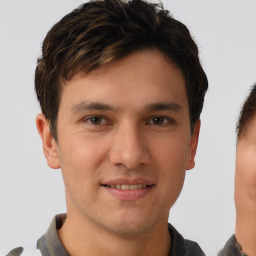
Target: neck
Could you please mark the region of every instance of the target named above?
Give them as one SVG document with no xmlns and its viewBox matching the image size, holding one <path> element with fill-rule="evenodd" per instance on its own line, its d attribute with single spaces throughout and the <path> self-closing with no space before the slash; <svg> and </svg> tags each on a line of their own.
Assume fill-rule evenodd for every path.
<svg viewBox="0 0 256 256">
<path fill-rule="evenodd" d="M 58 232 L 61 241 L 70 255 L 75 256 L 79 256 L 86 255 L 91 256 L 102 255 L 103 251 L 105 256 L 120 256 L 118 255 L 127 256 L 153 256 L 157 255 L 162 256 L 167 256 L 170 250 L 171 238 L 168 230 L 167 221 L 156 225 L 149 230 L 136 236 L 131 236 L 116 234 L 108 230 L 105 230 L 99 227 L 94 223 L 80 219 L 79 216 L 68 214 L 65 222 L 62 227 Z"/>
</svg>

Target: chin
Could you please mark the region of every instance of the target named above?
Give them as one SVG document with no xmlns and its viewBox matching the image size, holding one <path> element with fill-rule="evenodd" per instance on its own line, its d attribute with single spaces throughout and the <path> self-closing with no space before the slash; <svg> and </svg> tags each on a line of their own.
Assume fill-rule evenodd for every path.
<svg viewBox="0 0 256 256">
<path fill-rule="evenodd" d="M 144 227 L 135 226 L 137 227 L 131 227 L 128 222 L 126 225 L 123 225 L 119 227 L 116 226 L 111 228 L 110 231 L 115 234 L 116 234 L 120 237 L 135 239 L 142 235 L 149 229 L 144 226 Z"/>
<path fill-rule="evenodd" d="M 154 226 L 154 222 L 143 215 L 140 216 L 140 218 L 127 218 L 127 216 L 122 218 L 117 218 L 115 219 L 115 223 L 111 223 L 108 227 L 109 231 L 113 233 L 118 234 L 118 236 L 122 236 L 126 238 L 136 238 L 149 232 L 149 230 L 153 228 Z"/>
</svg>

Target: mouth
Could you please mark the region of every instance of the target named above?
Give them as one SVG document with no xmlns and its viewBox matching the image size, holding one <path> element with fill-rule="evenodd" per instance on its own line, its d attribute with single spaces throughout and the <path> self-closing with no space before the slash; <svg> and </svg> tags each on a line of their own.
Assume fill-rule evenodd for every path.
<svg viewBox="0 0 256 256">
<path fill-rule="evenodd" d="M 138 184 L 134 184 L 130 185 L 126 184 L 113 184 L 109 185 L 105 184 L 102 184 L 102 186 L 114 189 L 125 190 L 137 190 L 149 188 L 153 186 L 154 185 Z"/>
<path fill-rule="evenodd" d="M 114 183 L 113 181 L 107 184 L 101 184 L 102 189 L 103 188 L 109 193 L 120 200 L 125 201 L 135 201 L 142 198 L 146 197 L 149 194 L 155 189 L 152 188 L 156 185 L 154 184 L 144 184 L 147 182 L 140 183 L 140 181 L 136 182 L 127 182 L 123 181 L 119 180 L 121 181 L 117 181 Z"/>
</svg>

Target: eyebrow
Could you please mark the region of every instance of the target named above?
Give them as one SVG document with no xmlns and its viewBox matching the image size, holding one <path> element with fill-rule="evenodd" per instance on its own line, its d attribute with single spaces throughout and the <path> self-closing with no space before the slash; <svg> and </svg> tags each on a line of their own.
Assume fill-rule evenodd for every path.
<svg viewBox="0 0 256 256">
<path fill-rule="evenodd" d="M 93 102 L 89 103 L 85 101 L 84 101 L 80 103 L 71 107 L 72 112 L 81 112 L 87 110 L 112 110 L 112 111 L 116 110 L 116 108 L 107 104 L 98 102 Z"/>
<path fill-rule="evenodd" d="M 170 110 L 177 111 L 178 112 L 182 110 L 182 107 L 178 104 L 174 102 L 155 102 L 157 103 L 152 103 L 147 106 L 146 109 L 152 111 L 166 110 Z"/>
<path fill-rule="evenodd" d="M 115 107 L 105 103 L 99 102 L 92 102 L 82 101 L 81 103 L 74 105 L 71 108 L 72 112 L 77 113 L 75 112 L 80 112 L 88 110 L 103 110 L 116 111 L 119 109 Z M 155 102 L 157 103 L 152 103 L 146 106 L 145 109 L 147 111 L 156 111 L 169 110 L 176 111 L 178 112 L 182 110 L 182 107 L 178 104 L 174 102 Z"/>
</svg>

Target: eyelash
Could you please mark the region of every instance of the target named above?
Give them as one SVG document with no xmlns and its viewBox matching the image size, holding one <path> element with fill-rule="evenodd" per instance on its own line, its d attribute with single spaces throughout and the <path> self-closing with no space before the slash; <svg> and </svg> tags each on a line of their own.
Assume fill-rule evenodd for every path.
<svg viewBox="0 0 256 256">
<path fill-rule="evenodd" d="M 173 119 L 169 117 L 161 116 L 153 116 L 146 122 L 146 126 L 147 125 L 164 126 L 170 124 L 176 124 L 176 121 Z M 107 124 L 108 120 L 106 117 L 100 116 L 94 115 L 96 116 L 89 116 L 84 119 L 83 118 L 83 122 L 89 123 L 90 125 L 97 126 L 103 125 Z M 154 118 L 156 122 L 160 120 L 156 120 L 156 119 L 160 119 L 161 123 L 159 124 L 154 123 Z M 96 120 L 92 121 L 94 120 L 92 119 L 98 119 L 99 123 L 97 124 L 92 122 L 98 121 Z M 104 121 L 104 123 L 101 122 Z M 111 123 L 110 120 L 109 123 Z"/>
<path fill-rule="evenodd" d="M 150 118 L 149 121 L 148 120 L 146 124 L 153 125 L 158 126 L 164 126 L 170 124 L 176 124 L 176 121 L 173 119 L 169 117 L 161 116 L 154 116 Z M 163 123 L 161 124 L 156 124 L 152 123 L 150 124 L 150 122 L 152 122 L 154 119 L 155 117 L 155 119 L 158 118 L 162 119 Z"/>
<path fill-rule="evenodd" d="M 84 119 L 83 118 L 83 122 L 89 123 L 91 125 L 98 126 L 100 125 L 105 125 L 107 122 L 107 118 L 103 117 L 104 116 L 100 116 L 94 115 L 96 116 L 89 116 Z M 101 120 L 100 121 L 104 120 L 104 123 L 102 124 L 103 123 L 98 124 L 94 124 L 92 121 L 93 118 L 97 118 Z"/>
</svg>

